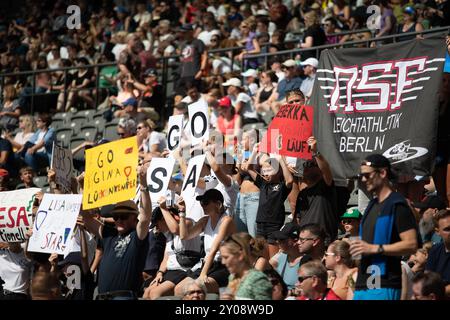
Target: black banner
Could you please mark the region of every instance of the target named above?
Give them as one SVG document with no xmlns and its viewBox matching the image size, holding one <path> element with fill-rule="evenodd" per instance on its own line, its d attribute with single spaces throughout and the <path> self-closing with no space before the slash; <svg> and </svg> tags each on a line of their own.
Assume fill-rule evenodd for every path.
<svg viewBox="0 0 450 320">
<path fill-rule="evenodd" d="M 436 146 L 438 111 L 438 97 L 445 57 L 445 34 L 422 39 L 417 39 L 375 48 L 358 48 L 335 50 L 326 50 L 322 52 L 315 80 L 311 103 L 314 108 L 314 134 L 318 141 L 319 150 L 330 163 L 335 181 L 342 181 L 357 174 L 362 160 L 369 154 L 380 153 L 387 157 L 400 174 L 412 177 L 429 175 L 432 169 Z"/>
</svg>

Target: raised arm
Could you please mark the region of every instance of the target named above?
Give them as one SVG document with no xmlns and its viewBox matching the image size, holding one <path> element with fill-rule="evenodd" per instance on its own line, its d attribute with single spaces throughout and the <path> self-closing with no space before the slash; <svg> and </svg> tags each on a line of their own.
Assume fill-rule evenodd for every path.
<svg viewBox="0 0 450 320">
<path fill-rule="evenodd" d="M 333 178 L 332 174 L 331 169 L 328 162 L 326 160 L 321 154 L 317 152 L 317 141 L 314 136 L 311 136 L 307 141 L 311 148 L 313 155 L 315 154 L 315 158 L 320 169 L 322 173 L 323 178 L 326 184 L 330 187 L 333 182 Z"/>
<path fill-rule="evenodd" d="M 287 165 L 283 156 L 279 156 L 279 161 L 282 171 L 286 186 L 287 187 L 290 189 L 291 187 L 292 189 L 293 178 L 292 174 L 289 169 Z"/>
<path fill-rule="evenodd" d="M 211 151 L 208 145 L 205 149 L 206 157 L 206 158 L 211 168 L 214 172 L 219 181 L 227 187 L 231 186 L 232 182 L 232 178 L 223 171 L 222 167 L 223 166 L 218 164 L 214 156 L 211 152 Z"/>
<path fill-rule="evenodd" d="M 203 217 L 198 221 L 194 224 L 189 223 L 186 218 L 185 205 L 184 201 L 182 197 L 180 197 L 177 202 L 177 205 L 180 211 L 179 234 L 180 240 L 189 240 L 194 238 L 199 235 L 204 229 L 206 225 L 208 218 L 207 216 Z"/>
<path fill-rule="evenodd" d="M 140 240 L 144 240 L 147 236 L 149 231 L 149 226 L 151 221 L 152 209 L 151 203 L 150 196 L 146 188 L 140 188 L 141 194 L 140 200 L 141 199 L 138 218 L 139 221 L 136 228 L 137 235 Z M 149 161 L 141 166 L 138 166 L 138 173 L 141 186 L 147 187 L 146 173 L 150 163 Z"/>
</svg>

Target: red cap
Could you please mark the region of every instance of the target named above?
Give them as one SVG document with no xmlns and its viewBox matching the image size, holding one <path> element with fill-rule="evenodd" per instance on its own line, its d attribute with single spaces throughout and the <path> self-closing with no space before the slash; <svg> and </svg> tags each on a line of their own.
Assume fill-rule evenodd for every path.
<svg viewBox="0 0 450 320">
<path fill-rule="evenodd" d="M 0 169 L 0 177 L 4 177 L 9 176 L 9 172 L 8 171 L 4 169 Z"/>
<path fill-rule="evenodd" d="M 224 107 L 228 108 L 232 106 L 231 99 L 227 96 L 224 97 L 219 100 L 219 105 L 220 107 Z"/>
</svg>

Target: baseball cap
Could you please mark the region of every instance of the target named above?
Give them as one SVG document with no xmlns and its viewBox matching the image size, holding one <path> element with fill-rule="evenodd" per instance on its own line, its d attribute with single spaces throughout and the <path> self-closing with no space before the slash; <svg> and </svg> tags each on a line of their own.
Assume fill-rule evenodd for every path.
<svg viewBox="0 0 450 320">
<path fill-rule="evenodd" d="M 228 108 L 232 106 L 231 99 L 227 96 L 224 97 L 219 100 L 219 107 L 224 107 Z"/>
<path fill-rule="evenodd" d="M 260 9 L 256 11 L 256 16 L 269 16 L 269 12 L 265 9 Z"/>
<path fill-rule="evenodd" d="M 196 197 L 196 199 L 197 201 L 208 200 L 224 202 L 224 198 L 221 192 L 215 189 L 209 189 L 202 195 Z"/>
<path fill-rule="evenodd" d="M 133 105 L 131 106 L 136 107 L 138 103 L 138 101 L 134 98 L 132 97 L 123 102 L 123 106 Z"/>
<path fill-rule="evenodd" d="M 361 212 L 357 209 L 359 208 L 349 208 L 341 217 L 341 219 L 359 219 L 362 217 Z"/>
<path fill-rule="evenodd" d="M 386 168 L 390 169 L 391 167 L 391 165 L 388 159 L 382 155 L 380 154 L 372 154 L 368 156 L 367 156 L 363 162 L 362 161 L 362 165 L 366 165 L 375 168 Z"/>
<path fill-rule="evenodd" d="M 193 31 L 194 29 L 193 25 L 188 23 L 184 24 L 179 27 L 179 31 L 185 32 L 188 31 Z"/>
<path fill-rule="evenodd" d="M 228 80 L 221 85 L 226 86 L 230 86 L 241 87 L 242 85 L 241 80 L 237 78 L 232 78 Z"/>
<path fill-rule="evenodd" d="M 429 208 L 441 210 L 446 208 L 445 202 L 438 196 L 432 195 L 430 196 L 429 196 L 421 202 L 415 202 L 411 205 L 416 208 L 421 209 L 431 209 Z"/>
<path fill-rule="evenodd" d="M 298 238 L 299 234 L 300 226 L 295 223 L 291 222 L 286 224 L 278 231 L 273 232 L 271 236 L 272 236 L 272 238 L 280 240 L 284 240 L 289 239 L 289 238 L 294 239 Z"/>
<path fill-rule="evenodd" d="M 157 76 L 157 72 L 154 68 L 150 68 L 148 69 L 144 72 L 144 76 L 146 77 L 151 76 Z"/>
<path fill-rule="evenodd" d="M 133 214 L 137 215 L 138 213 L 138 208 L 135 202 L 131 200 L 127 200 L 125 201 L 119 202 L 115 204 L 111 211 L 111 215 L 114 216 L 118 214 Z"/>
<path fill-rule="evenodd" d="M 5 177 L 9 176 L 9 172 L 5 169 L 1 169 L 0 167 L 0 177 Z"/>
<path fill-rule="evenodd" d="M 163 214 L 159 206 L 152 211 L 151 224 L 149 228 L 149 229 L 153 229 L 156 226 L 157 222 L 163 219 Z"/>
<path fill-rule="evenodd" d="M 248 69 L 248 70 L 240 74 L 244 77 L 255 77 L 255 79 L 258 75 L 258 72 L 254 69 Z"/>
<path fill-rule="evenodd" d="M 412 6 L 408 6 L 404 8 L 403 11 L 403 12 L 408 14 L 413 15 L 415 14 L 415 10 Z"/>
<path fill-rule="evenodd" d="M 297 62 L 296 61 L 292 59 L 289 59 L 285 61 L 282 64 L 283 66 L 288 67 L 292 67 L 297 66 Z"/>
<path fill-rule="evenodd" d="M 303 66 L 305 66 L 309 65 L 315 67 L 313 68 L 317 68 L 319 63 L 319 62 L 316 58 L 312 58 L 312 57 L 307 59 L 303 62 L 301 62 L 302 67 Z"/>
<path fill-rule="evenodd" d="M 183 110 L 188 108 L 188 104 L 184 102 L 181 102 L 179 103 L 174 106 L 176 109 Z"/>
</svg>

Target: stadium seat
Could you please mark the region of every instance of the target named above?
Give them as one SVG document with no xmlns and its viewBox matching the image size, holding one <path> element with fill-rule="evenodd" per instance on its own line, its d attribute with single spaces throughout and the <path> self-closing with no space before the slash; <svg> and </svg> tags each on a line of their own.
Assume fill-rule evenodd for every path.
<svg viewBox="0 0 450 320">
<path fill-rule="evenodd" d="M 97 129 L 97 131 L 101 133 L 103 132 L 105 127 L 106 121 L 103 117 L 99 118 L 94 118 L 93 123 L 93 124 Z"/>
<path fill-rule="evenodd" d="M 106 125 L 103 133 L 103 137 L 104 139 L 108 139 L 109 141 L 113 141 L 118 139 L 120 138 L 118 134 L 117 133 L 117 124 L 113 123 L 110 123 Z"/>
<path fill-rule="evenodd" d="M 48 186 L 48 180 L 47 176 L 37 176 L 33 178 L 33 183 L 39 188 L 44 188 Z"/>
<path fill-rule="evenodd" d="M 73 116 L 70 123 L 70 128 L 73 130 L 74 134 L 78 134 L 82 126 L 90 124 L 89 123 L 89 119 L 83 116 Z"/>
<path fill-rule="evenodd" d="M 95 113 L 96 113 L 96 110 L 92 109 L 88 109 L 86 110 L 78 111 L 75 115 L 75 117 L 79 117 L 80 116 L 85 118 L 88 119 L 88 122 L 92 121 Z"/>
<path fill-rule="evenodd" d="M 66 123 L 70 122 L 71 116 L 72 118 L 72 113 L 68 112 L 61 112 L 57 113 L 52 117 L 53 121 L 58 120 L 62 120 Z"/>
<path fill-rule="evenodd" d="M 59 145 L 63 147 L 68 147 L 73 134 L 73 130 L 70 128 L 61 128 L 56 131 L 56 140 Z"/>
<path fill-rule="evenodd" d="M 97 135 L 99 131 L 98 131 L 97 127 L 93 126 L 94 125 L 91 125 L 87 126 L 83 126 L 77 136 L 83 138 L 88 141 L 95 141 L 99 139 L 99 138 Z"/>
<path fill-rule="evenodd" d="M 72 138 L 70 142 L 70 148 L 71 150 L 77 147 L 87 140 L 83 139 L 85 138 L 78 137 L 74 137 L 76 138 Z M 84 162 L 85 161 L 84 150 L 81 150 L 74 155 L 73 156 L 73 160 L 76 160 Z"/>
<path fill-rule="evenodd" d="M 63 119 L 53 119 L 51 124 L 50 127 L 56 130 L 62 128 L 63 128 L 67 125 L 66 124 Z"/>
</svg>

